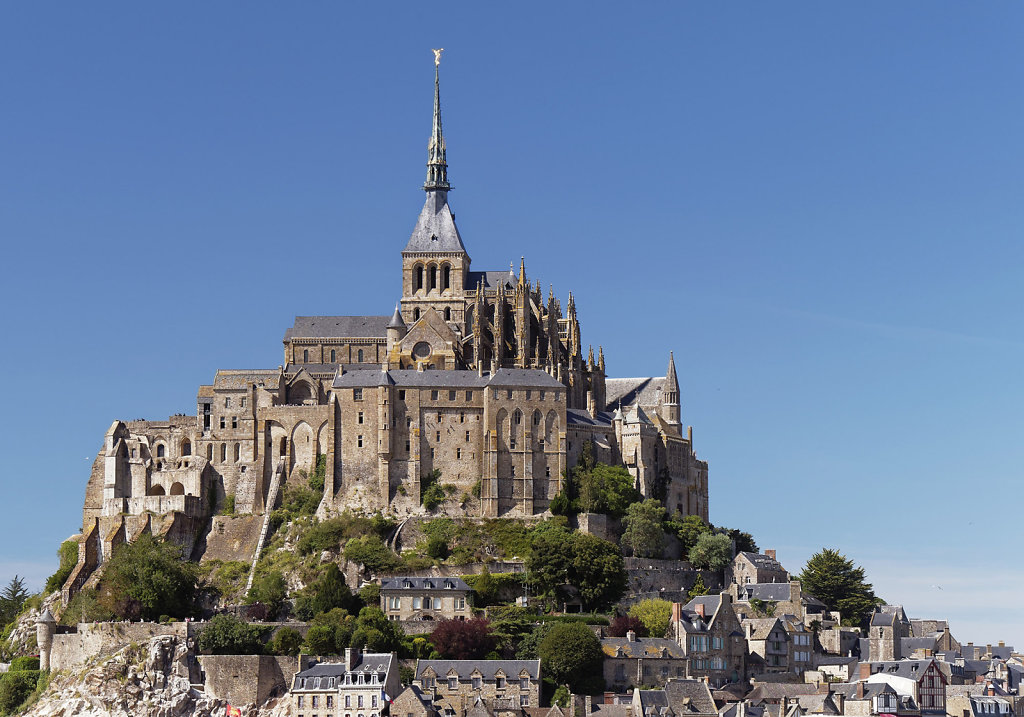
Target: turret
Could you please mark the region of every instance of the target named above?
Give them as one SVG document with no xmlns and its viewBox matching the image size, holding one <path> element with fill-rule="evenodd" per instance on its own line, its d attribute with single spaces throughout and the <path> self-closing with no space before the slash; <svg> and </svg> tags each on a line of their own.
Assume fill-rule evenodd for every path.
<svg viewBox="0 0 1024 717">
<path fill-rule="evenodd" d="M 662 402 L 663 416 L 668 424 L 679 429 L 681 425 L 680 394 L 673 354 L 671 351 L 664 386 L 662 392 Z"/>
<path fill-rule="evenodd" d="M 40 666 L 40 670 L 47 671 L 50 669 L 50 660 L 53 638 L 56 631 L 56 621 L 48 608 L 43 611 L 37 621 L 37 640 L 39 652 Z"/>
<path fill-rule="evenodd" d="M 390 352 L 394 346 L 404 338 L 407 332 L 407 327 L 402 316 L 399 305 L 396 304 L 394 313 L 386 328 L 387 351 Z"/>
</svg>

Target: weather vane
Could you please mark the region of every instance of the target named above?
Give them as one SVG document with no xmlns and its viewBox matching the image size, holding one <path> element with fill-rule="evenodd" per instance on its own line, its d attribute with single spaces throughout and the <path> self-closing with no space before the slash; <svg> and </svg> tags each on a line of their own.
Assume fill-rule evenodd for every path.
<svg viewBox="0 0 1024 717">
<path fill-rule="evenodd" d="M 444 50 L 444 48 L 437 49 L 431 49 L 434 54 L 435 66 L 439 66 L 441 57 L 441 54 Z"/>
</svg>

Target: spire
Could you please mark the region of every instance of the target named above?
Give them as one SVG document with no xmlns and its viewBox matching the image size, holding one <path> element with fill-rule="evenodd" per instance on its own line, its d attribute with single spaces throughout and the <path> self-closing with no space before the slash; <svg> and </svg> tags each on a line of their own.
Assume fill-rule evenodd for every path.
<svg viewBox="0 0 1024 717">
<path fill-rule="evenodd" d="M 439 66 L 442 48 L 433 50 L 435 57 L 435 91 L 432 133 L 429 144 L 428 165 L 427 178 L 423 188 L 427 191 L 440 190 L 445 191 L 451 190 L 447 178 L 446 148 L 442 130 L 439 85 Z"/>
<path fill-rule="evenodd" d="M 521 257 L 521 263 L 519 277 L 519 283 L 524 285 L 526 280 L 525 267 L 525 257 Z"/>
<path fill-rule="evenodd" d="M 601 373 L 605 373 L 605 360 L 603 352 L 603 347 L 599 345 L 599 351 L 598 366 Z"/>
<path fill-rule="evenodd" d="M 397 329 L 405 329 L 406 325 L 401 314 L 400 309 L 398 304 L 396 304 L 395 311 L 389 323 L 386 328 Z"/>
<path fill-rule="evenodd" d="M 670 357 L 666 377 L 667 389 L 674 390 L 678 395 L 678 383 L 673 353 L 670 350 Z"/>
</svg>

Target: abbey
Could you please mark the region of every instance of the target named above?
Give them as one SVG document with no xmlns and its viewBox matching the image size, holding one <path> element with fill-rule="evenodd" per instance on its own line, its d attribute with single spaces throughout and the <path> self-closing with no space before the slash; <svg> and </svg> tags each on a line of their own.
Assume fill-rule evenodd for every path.
<svg viewBox="0 0 1024 717">
<path fill-rule="evenodd" d="M 230 499 L 236 514 L 265 514 L 288 482 L 303 481 L 321 459 L 326 469 L 321 516 L 348 508 L 408 515 L 426 513 L 420 498 L 428 480 L 439 480 L 451 497 L 440 509 L 452 515 L 528 517 L 545 513 L 588 441 L 597 460 L 625 465 L 643 495 L 663 500 L 669 511 L 708 517 L 707 463 L 695 458 L 691 432 L 682 430 L 678 379 L 671 354 L 664 377 L 608 378 L 603 351 L 584 347 L 575 303 L 571 292 L 565 305 L 528 278 L 524 262 L 501 271 L 474 270 L 451 211 L 437 69 L 435 64 L 435 95 L 423 207 L 401 255 L 401 292 L 393 311 L 376 316 L 299 316 L 283 336 L 283 365 L 265 370 L 221 370 L 197 392 L 197 414 L 156 421 L 113 422 L 94 466 L 86 492 L 80 565 L 67 584 L 74 590 L 116 545 L 144 531 L 161 532 L 191 548 L 204 523 Z"/>
</svg>

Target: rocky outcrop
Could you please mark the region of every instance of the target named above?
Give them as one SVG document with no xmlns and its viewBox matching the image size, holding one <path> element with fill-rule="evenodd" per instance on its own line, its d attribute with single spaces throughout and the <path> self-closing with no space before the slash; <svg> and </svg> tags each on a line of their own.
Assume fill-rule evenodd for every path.
<svg viewBox="0 0 1024 717">
<path fill-rule="evenodd" d="M 28 609 L 17 618 L 6 641 L 6 648 L 12 657 L 37 654 L 37 624 L 39 616 L 45 609 L 49 609 L 53 614 L 57 612 L 60 599 L 60 592 L 55 592 L 44 599 L 40 607 Z"/>
<path fill-rule="evenodd" d="M 34 717 L 135 717 L 140 714 L 155 717 L 176 717 L 182 715 L 209 717 L 224 715 L 227 703 L 223 700 L 208 697 L 189 682 L 190 653 L 187 640 L 172 636 L 155 637 L 146 644 L 132 644 L 107 657 L 92 661 L 80 670 L 53 673 L 49 687 L 25 714 Z M 289 710 L 285 701 L 272 700 L 263 705 L 237 705 L 246 717 L 287 717 Z"/>
</svg>

